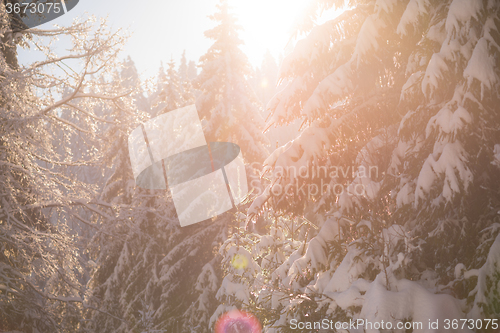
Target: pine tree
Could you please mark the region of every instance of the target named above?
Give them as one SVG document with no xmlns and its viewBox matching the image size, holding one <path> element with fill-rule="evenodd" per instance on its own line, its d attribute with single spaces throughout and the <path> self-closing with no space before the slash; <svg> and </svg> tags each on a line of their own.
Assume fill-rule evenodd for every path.
<svg viewBox="0 0 500 333">
<path fill-rule="evenodd" d="M 124 296 L 124 290 L 130 287 L 130 280 L 137 277 L 134 273 L 134 269 L 143 257 L 136 256 L 143 251 L 143 245 L 148 243 L 148 234 L 144 230 L 145 226 L 149 226 L 150 212 L 155 206 L 155 201 L 158 194 L 152 191 L 136 188 L 129 157 L 128 138 L 131 131 L 147 118 L 147 114 L 138 110 L 137 101 L 131 96 L 109 110 L 109 115 L 113 121 L 102 133 L 108 145 L 103 145 L 104 158 L 101 168 L 113 171 L 108 174 L 100 194 L 100 200 L 120 208 L 113 215 L 101 221 L 101 227 L 95 234 L 89 246 L 90 255 L 95 263 L 88 286 L 87 301 L 90 309 L 87 313 L 89 320 L 85 327 L 88 331 L 97 332 L 104 332 L 124 330 L 136 324 L 136 313 L 130 314 L 126 310 L 141 311 L 146 307 L 137 307 L 137 302 L 144 301 L 142 298 L 133 302 Z M 141 83 L 133 65 L 127 60 L 124 67 L 111 78 L 112 82 L 118 82 L 122 86 L 137 91 Z M 141 290 L 133 289 L 139 295 Z"/>
<path fill-rule="evenodd" d="M 317 321 L 326 318 L 335 322 L 363 319 L 375 322 L 420 321 L 469 318 L 498 318 L 499 263 L 498 246 L 500 240 L 497 213 L 500 208 L 498 154 L 499 119 L 496 107 L 499 96 L 499 6 L 497 2 L 434 1 L 352 1 L 341 15 L 320 25 L 313 25 L 319 9 L 339 8 L 344 2 L 317 0 L 306 14 L 299 31 L 308 33 L 283 62 L 279 77 L 288 83 L 269 103 L 272 124 L 285 124 L 300 118 L 305 128 L 298 138 L 278 148 L 263 164 L 270 177 L 269 185 L 254 201 L 248 212 L 249 220 L 269 210 L 279 216 L 302 216 L 310 222 L 300 227 L 310 229 L 296 238 L 305 245 L 288 256 L 282 265 L 271 274 L 277 280 L 269 280 L 259 293 L 251 283 L 246 288 L 259 294 L 286 295 L 270 307 L 264 300 L 255 307 L 270 309 L 261 317 L 267 332 L 291 332 L 290 320 Z M 219 297 L 224 300 L 232 294 L 222 285 Z"/>
<path fill-rule="evenodd" d="M 179 77 L 181 81 L 181 96 L 183 101 L 183 105 L 192 105 L 195 101 L 195 97 L 192 85 L 191 80 L 188 76 L 188 68 L 186 56 L 184 51 L 181 58 L 181 62 L 179 66 L 178 73 Z"/>
<path fill-rule="evenodd" d="M 167 76 L 164 69 L 163 62 L 161 62 L 156 79 L 156 85 L 154 89 L 150 95 L 148 95 L 149 104 L 151 105 L 151 109 L 150 113 L 151 117 L 155 117 L 157 114 L 164 106 L 162 101 L 160 95 L 163 91 L 165 82 L 167 81 Z"/>
<path fill-rule="evenodd" d="M 194 90 L 190 81 L 186 80 L 182 82 L 181 88 L 182 94 L 181 92 L 181 97 L 184 105 L 191 105 L 195 103 L 195 94 Z"/>
<path fill-rule="evenodd" d="M 278 82 L 278 77 L 279 69 L 276 61 L 268 49 L 260 67 L 255 70 L 255 88 L 264 107 L 263 112 L 263 118 L 267 119 L 271 111 L 267 107 L 267 105 L 273 96 L 284 87 L 283 82 L 282 81 Z M 280 126 L 267 126 L 266 132 L 265 134 L 269 141 L 271 150 L 272 150 L 296 138 L 300 133 L 301 122 L 300 119 L 295 119 L 292 123 Z"/>
<path fill-rule="evenodd" d="M 190 62 L 189 60 L 187 72 L 187 77 L 190 81 L 194 80 L 197 76 L 198 75 L 197 71 L 196 64 L 195 62 L 191 60 Z"/>
<path fill-rule="evenodd" d="M 129 55 L 123 63 L 123 69 L 120 71 L 121 75 L 120 80 L 122 80 L 121 85 L 122 86 L 127 89 L 133 89 L 134 91 L 133 95 L 132 95 L 135 100 L 135 104 L 138 110 L 142 112 L 149 112 L 150 107 L 149 103 L 147 99 L 144 95 L 144 92 L 142 88 L 140 77 L 134 62 Z"/>
<path fill-rule="evenodd" d="M 247 58 L 239 48 L 242 42 L 237 35 L 240 28 L 236 22 L 236 18 L 230 13 L 227 1 L 223 0 L 217 6 L 218 12 L 210 18 L 220 24 L 212 29 L 205 32 L 205 36 L 215 41 L 205 55 L 200 58 L 202 71 L 193 83 L 195 88 L 200 90 L 201 94 L 196 101 L 196 105 L 201 118 L 207 120 L 207 125 L 205 129 L 206 136 L 208 141 L 221 141 L 234 142 L 241 147 L 244 158 L 249 162 L 262 161 L 266 154 L 266 150 L 263 145 L 267 142 L 262 133 L 263 124 L 256 97 L 246 79 L 250 73 L 250 68 Z"/>
<path fill-rule="evenodd" d="M 181 81 L 183 82 L 191 79 L 188 78 L 188 68 L 186 55 L 186 51 L 184 50 L 181 57 L 181 60 L 178 71 L 178 75 Z"/>
<path fill-rule="evenodd" d="M 227 218 L 216 221 L 208 221 L 184 228 L 180 227 L 169 190 L 146 190 L 136 186 L 133 176 L 128 151 L 128 135 L 146 118 L 129 99 L 124 101 L 110 112 L 114 122 L 103 135 L 108 143 L 104 168 L 113 170 L 103 187 L 100 200 L 116 207 L 113 215 L 101 221 L 101 227 L 96 233 L 89 247 L 89 251 L 95 263 L 89 284 L 87 322 L 85 329 L 91 332 L 192 332 L 197 325 L 199 329 L 207 328 L 213 305 L 205 297 L 211 298 L 210 292 L 195 285 L 202 284 L 205 278 L 220 280 L 215 259 L 215 251 L 226 233 Z M 199 314 L 201 309 L 194 307 L 195 302 L 206 312 L 205 317 L 192 318 L 191 313 Z M 116 75 L 122 83 L 127 81 L 127 70 Z M 173 61 L 166 76 L 175 78 Z M 208 272 L 215 274 L 209 277 Z"/>
<path fill-rule="evenodd" d="M 183 94 L 183 86 L 175 67 L 175 63 L 172 58 L 168 64 L 169 66 L 166 73 L 161 65 L 158 78 L 157 90 L 152 98 L 154 99 L 153 103 L 155 111 L 154 115 L 156 116 L 166 112 L 174 110 L 186 105 Z M 190 98 L 189 94 L 186 92 L 186 98 Z"/>
</svg>

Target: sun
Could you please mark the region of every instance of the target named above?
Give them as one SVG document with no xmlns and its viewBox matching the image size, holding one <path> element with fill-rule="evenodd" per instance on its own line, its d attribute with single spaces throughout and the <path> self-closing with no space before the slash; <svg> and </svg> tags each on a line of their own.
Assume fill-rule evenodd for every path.
<svg viewBox="0 0 500 333">
<path fill-rule="evenodd" d="M 268 49 L 278 62 L 281 55 L 284 56 L 290 51 L 293 46 L 293 40 L 290 42 L 295 24 L 301 19 L 305 11 L 310 5 L 313 0 L 232 0 L 229 3 L 240 24 L 244 30 L 239 33 L 244 42 L 242 49 L 248 57 L 253 66 L 260 66 L 264 55 Z M 339 9 L 330 9 L 321 13 L 316 24 L 321 24 L 341 14 L 347 7 Z"/>
<path fill-rule="evenodd" d="M 239 24 L 243 27 L 244 31 L 240 32 L 240 36 L 244 42 L 242 49 L 247 55 L 252 65 L 257 66 L 261 64 L 263 57 L 268 49 L 277 61 L 280 54 L 284 54 L 285 48 L 291 36 L 293 25 L 303 9 L 308 5 L 309 1 L 299 0 L 234 0 L 229 2 L 233 12 L 238 19 Z"/>
</svg>

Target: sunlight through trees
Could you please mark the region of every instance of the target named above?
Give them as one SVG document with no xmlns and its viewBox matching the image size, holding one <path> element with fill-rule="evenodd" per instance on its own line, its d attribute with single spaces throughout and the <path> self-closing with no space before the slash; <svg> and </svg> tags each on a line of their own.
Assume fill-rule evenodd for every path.
<svg viewBox="0 0 500 333">
<path fill-rule="evenodd" d="M 500 5 L 497 1 L 367 0 L 312 0 L 300 13 L 285 57 L 277 60 L 268 51 L 261 66 L 253 69 L 242 49 L 241 28 L 228 0 L 220 0 L 212 15 L 213 27 L 204 34 L 213 43 L 197 63 L 183 55 L 166 55 L 154 78 L 142 78 L 131 57 L 119 53 L 127 38 L 107 27 L 107 22 L 90 17 L 56 29 L 15 31 L 14 16 L 0 3 L 0 239 L 0 332 L 79 332 L 200 333 L 231 328 L 250 332 L 345 331 L 344 323 L 363 323 L 365 331 L 411 332 L 421 323 L 422 331 L 497 332 L 500 315 L 500 123 L 499 111 Z M 146 190 L 135 185 L 127 142 L 131 131 L 155 116 L 195 103 L 207 140 L 238 143 L 245 159 L 250 193 L 243 203 L 220 216 L 186 227 L 180 226 L 169 190 Z M 21 48 L 38 50 L 44 59 L 28 63 L 18 62 L 16 51 Z M 72 42 L 68 50 L 57 49 L 58 38 Z"/>
</svg>

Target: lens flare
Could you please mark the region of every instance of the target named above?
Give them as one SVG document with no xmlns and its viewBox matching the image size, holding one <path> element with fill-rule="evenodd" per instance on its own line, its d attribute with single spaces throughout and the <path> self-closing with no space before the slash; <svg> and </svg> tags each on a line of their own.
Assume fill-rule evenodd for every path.
<svg viewBox="0 0 500 333">
<path fill-rule="evenodd" d="M 244 255 L 240 254 L 236 254 L 231 261 L 231 265 L 236 269 L 243 269 L 247 267 L 248 265 L 248 258 Z"/>
<path fill-rule="evenodd" d="M 249 313 L 243 311 L 237 310 L 232 310 L 222 315 L 218 320 L 215 326 L 215 333 L 261 333 L 261 326 L 257 318 L 253 315 Z"/>
</svg>

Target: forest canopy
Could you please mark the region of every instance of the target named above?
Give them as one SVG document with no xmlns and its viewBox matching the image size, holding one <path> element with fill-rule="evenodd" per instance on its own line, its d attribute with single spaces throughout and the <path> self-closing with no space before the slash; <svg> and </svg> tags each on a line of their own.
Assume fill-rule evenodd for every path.
<svg viewBox="0 0 500 333">
<path fill-rule="evenodd" d="M 211 15 L 212 27 L 204 33 L 212 44 L 198 61 L 189 60 L 184 51 L 178 62 L 169 54 L 153 79 L 142 78 L 133 59 L 120 51 L 127 42 L 127 34 L 109 28 L 105 20 L 88 17 L 57 29 L 14 29 L 15 15 L 0 3 L 0 247 L 0 332 L 225 332 L 231 329 L 246 332 L 285 332 L 330 330 L 340 332 L 445 332 L 496 332 L 500 324 L 500 139 L 499 97 L 500 7 L 499 1 L 435 0 L 312 0 L 299 15 L 285 56 L 277 61 L 269 51 L 260 66 L 253 66 L 242 49 L 241 28 L 228 0 L 220 0 Z M 195 104 L 207 141 L 233 142 L 240 147 L 245 163 L 250 192 L 242 204 L 214 218 L 181 228 L 170 190 L 149 190 L 136 185 L 130 161 L 128 139 L 131 132 L 152 118 Z M 18 50 L 31 48 L 43 55 L 41 60 L 19 61 Z M 72 42 L 64 54 L 54 50 L 59 38 Z"/>
</svg>

